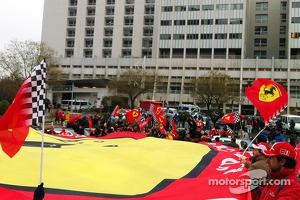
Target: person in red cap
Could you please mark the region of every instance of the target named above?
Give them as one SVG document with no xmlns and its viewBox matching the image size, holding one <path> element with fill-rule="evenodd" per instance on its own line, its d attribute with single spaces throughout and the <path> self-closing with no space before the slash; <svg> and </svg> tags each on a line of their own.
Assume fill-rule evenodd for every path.
<svg viewBox="0 0 300 200">
<path fill-rule="evenodd" d="M 300 199 L 300 182 L 296 176 L 295 169 L 297 162 L 295 158 L 296 152 L 293 146 L 286 142 L 277 142 L 272 146 L 270 150 L 265 150 L 261 152 L 268 157 L 268 163 L 270 167 L 271 173 L 270 171 L 271 178 L 268 183 L 266 187 L 262 191 L 260 198 L 260 200 L 282 199 L 287 200 L 291 200 Z"/>
<path fill-rule="evenodd" d="M 253 152 L 253 157 L 251 158 L 251 162 L 247 161 L 244 157 L 240 157 L 240 161 L 244 164 L 248 171 L 251 171 L 256 174 L 256 179 L 258 178 L 257 175 L 259 175 L 261 180 L 266 180 L 268 177 L 270 173 L 270 169 L 267 161 L 267 157 L 262 153 L 265 150 L 271 149 L 270 148 L 268 144 L 264 142 L 261 142 L 257 144 L 252 144 Z M 261 191 L 261 187 L 265 187 L 265 184 L 262 183 L 258 185 L 253 185 L 251 189 L 251 194 L 252 200 L 258 200 L 260 197 Z M 266 172 L 262 173 L 258 170 L 263 170 Z"/>
</svg>

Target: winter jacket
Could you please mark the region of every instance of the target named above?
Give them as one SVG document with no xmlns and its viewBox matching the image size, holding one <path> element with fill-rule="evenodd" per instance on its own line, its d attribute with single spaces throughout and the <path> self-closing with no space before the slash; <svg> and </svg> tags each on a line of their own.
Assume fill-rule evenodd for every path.
<svg viewBox="0 0 300 200">
<path fill-rule="evenodd" d="M 256 156 L 252 158 L 251 163 L 250 162 L 246 162 L 245 165 L 246 169 L 247 167 L 249 171 L 256 169 L 261 169 L 265 170 L 269 175 L 269 166 L 267 162 L 267 158 L 262 155 L 258 155 L 260 156 Z"/>
<path fill-rule="evenodd" d="M 290 169 L 286 168 L 282 171 L 277 173 L 271 173 L 271 179 L 269 183 L 262 191 L 262 193 L 260 197 L 260 200 L 295 200 L 300 199 L 300 183 L 298 179 L 295 174 L 295 169 Z M 274 184 L 269 184 L 273 182 Z M 276 183 L 280 182 L 277 185 Z"/>
</svg>

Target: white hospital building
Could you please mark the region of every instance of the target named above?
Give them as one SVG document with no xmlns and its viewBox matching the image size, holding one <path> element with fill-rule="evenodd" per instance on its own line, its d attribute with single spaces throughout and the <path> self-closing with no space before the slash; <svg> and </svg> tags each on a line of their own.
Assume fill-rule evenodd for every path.
<svg viewBox="0 0 300 200">
<path fill-rule="evenodd" d="M 61 96 L 66 97 L 72 93 L 73 97 L 87 99 L 97 106 L 101 103 L 102 96 L 109 96 L 106 84 L 109 79 L 117 76 L 124 70 L 137 67 L 147 70 L 155 71 L 168 88 L 164 93 L 158 92 L 146 94 L 141 98 L 149 97 L 159 100 L 166 101 L 171 107 L 175 107 L 182 103 L 193 103 L 191 81 L 199 76 L 213 70 L 228 74 L 239 82 L 241 90 L 249 86 L 258 78 L 268 78 L 280 83 L 286 88 L 289 94 L 289 112 L 297 108 L 300 95 L 300 0 L 45 0 L 42 33 L 42 41 L 58 52 L 59 67 L 68 81 L 68 86 L 61 88 L 54 88 L 47 94 L 58 101 Z M 242 104 L 234 103 L 235 109 L 248 110 L 253 110 L 252 104 L 241 94 L 245 100 Z"/>
</svg>

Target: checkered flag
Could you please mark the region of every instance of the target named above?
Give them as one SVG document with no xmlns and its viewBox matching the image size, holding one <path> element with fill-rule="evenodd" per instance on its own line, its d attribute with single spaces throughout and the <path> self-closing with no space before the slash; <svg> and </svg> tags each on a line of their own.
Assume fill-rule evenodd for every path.
<svg viewBox="0 0 300 200">
<path fill-rule="evenodd" d="M 30 77 L 31 83 L 31 90 L 32 110 L 32 125 L 38 125 L 38 124 L 43 122 L 43 117 L 45 114 L 45 97 L 46 93 L 45 92 L 46 68 L 46 64 L 44 60 L 39 64 L 41 65 L 36 66 L 33 70 Z"/>
<path fill-rule="evenodd" d="M 159 119 L 158 121 L 156 114 L 154 110 L 155 108 L 154 109 L 154 104 L 150 104 L 149 112 L 152 116 L 153 120 L 158 123 L 159 123 Z"/>
<path fill-rule="evenodd" d="M 238 112 L 236 111 L 232 113 L 234 114 L 233 115 L 235 123 L 238 123 L 240 120 L 240 116 Z"/>
<path fill-rule="evenodd" d="M 227 125 L 226 124 L 227 131 L 232 134 L 235 132 Z"/>
</svg>

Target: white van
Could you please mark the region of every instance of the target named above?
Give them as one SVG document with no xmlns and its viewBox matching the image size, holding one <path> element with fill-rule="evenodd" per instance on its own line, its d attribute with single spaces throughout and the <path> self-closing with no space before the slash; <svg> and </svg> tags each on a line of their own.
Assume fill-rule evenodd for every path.
<svg viewBox="0 0 300 200">
<path fill-rule="evenodd" d="M 281 119 L 282 126 L 284 131 L 289 130 L 290 122 L 292 119 L 295 123 L 295 127 L 294 129 L 297 133 L 298 132 L 300 131 L 300 116 L 296 115 L 292 115 L 284 114 L 286 115 L 281 115 L 280 119 Z"/>
<path fill-rule="evenodd" d="M 62 110 L 86 110 L 91 108 L 91 103 L 89 101 L 85 100 L 62 100 L 61 107 Z"/>
<path fill-rule="evenodd" d="M 180 105 L 178 110 L 183 111 L 189 112 L 192 116 L 194 113 L 200 113 L 200 107 L 196 105 L 188 104 L 184 104 Z"/>
</svg>

